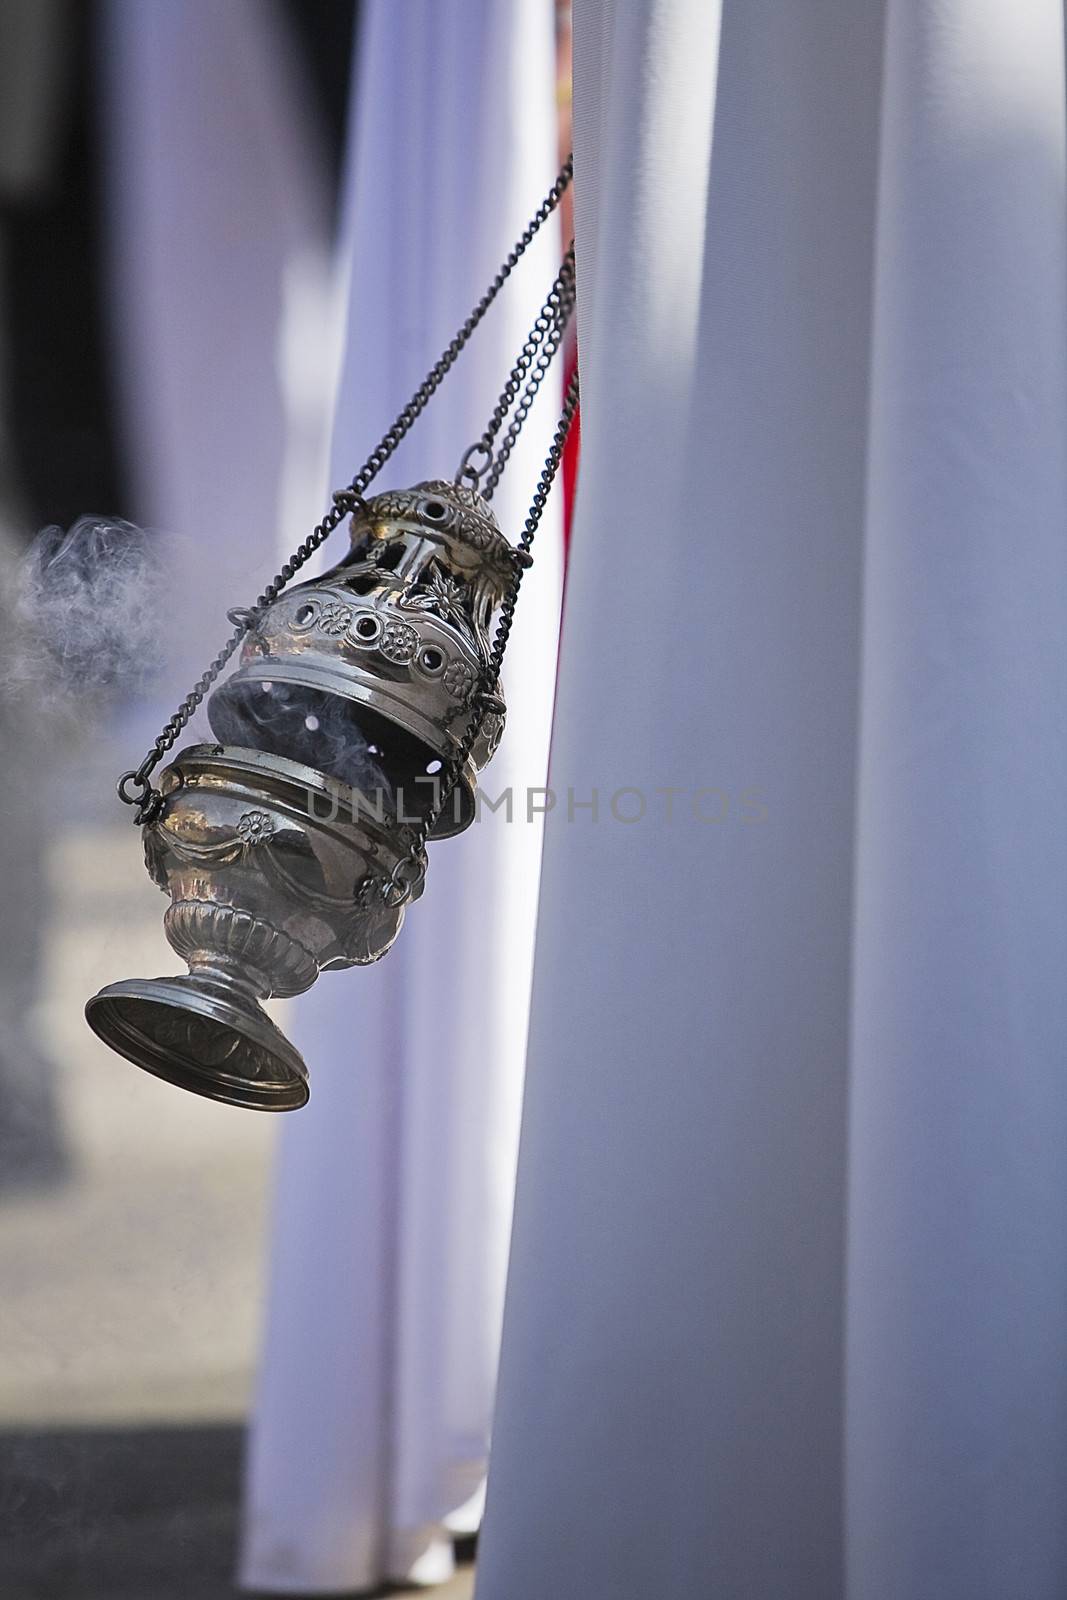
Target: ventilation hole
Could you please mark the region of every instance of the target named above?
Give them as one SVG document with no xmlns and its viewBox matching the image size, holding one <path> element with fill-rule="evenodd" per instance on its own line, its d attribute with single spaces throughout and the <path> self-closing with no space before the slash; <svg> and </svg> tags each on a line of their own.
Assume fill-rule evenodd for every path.
<svg viewBox="0 0 1067 1600">
<path fill-rule="evenodd" d="M 316 613 L 316 608 L 310 604 L 304 604 L 298 608 L 294 618 L 295 623 L 299 626 L 305 626 L 313 619 Z"/>
<path fill-rule="evenodd" d="M 355 629 L 357 636 L 363 639 L 374 639 L 380 631 L 380 624 L 377 619 L 371 616 L 364 616 L 357 621 Z"/>
<path fill-rule="evenodd" d="M 423 650 L 420 659 L 423 666 L 428 672 L 435 672 L 440 670 L 444 663 L 444 656 L 442 651 L 436 647 L 431 646 Z"/>
<path fill-rule="evenodd" d="M 356 594 L 362 596 L 371 592 L 376 587 L 376 581 L 373 575 L 367 574 L 359 574 L 345 580 L 345 587 Z"/>
<path fill-rule="evenodd" d="M 447 508 L 441 501 L 431 500 L 423 503 L 422 510 L 424 516 L 433 521 L 442 521 L 447 513 Z"/>
<path fill-rule="evenodd" d="M 406 546 L 401 539 L 394 539 L 388 543 L 377 561 L 378 570 L 392 571 L 396 569 L 405 551 Z"/>
</svg>

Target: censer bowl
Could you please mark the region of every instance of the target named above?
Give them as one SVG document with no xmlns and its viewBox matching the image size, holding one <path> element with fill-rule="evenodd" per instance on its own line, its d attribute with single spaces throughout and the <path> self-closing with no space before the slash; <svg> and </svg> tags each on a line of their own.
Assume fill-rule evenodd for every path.
<svg viewBox="0 0 1067 1600">
<path fill-rule="evenodd" d="M 299 1053 L 264 1012 L 261 999 L 297 995 L 311 986 L 320 971 L 373 962 L 391 946 L 403 921 L 403 907 L 386 905 L 379 888 L 406 852 L 412 836 L 390 814 L 387 795 L 365 795 L 301 763 L 255 750 L 203 744 L 183 751 L 161 776 L 161 814 L 144 829 L 146 864 L 153 879 L 172 899 L 163 922 L 169 943 L 189 964 L 186 976 L 125 980 L 103 988 L 85 1007 L 88 1024 L 116 1051 L 154 1075 L 221 1102 L 267 1110 L 296 1110 L 308 1100 L 307 1069 Z M 421 880 L 414 884 L 411 899 L 421 894 Z"/>
</svg>

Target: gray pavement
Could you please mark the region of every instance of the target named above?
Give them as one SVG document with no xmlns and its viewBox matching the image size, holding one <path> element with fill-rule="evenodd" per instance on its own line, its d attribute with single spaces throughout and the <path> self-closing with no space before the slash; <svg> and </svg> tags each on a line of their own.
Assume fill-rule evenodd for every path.
<svg viewBox="0 0 1067 1600">
<path fill-rule="evenodd" d="M 5 1600 L 233 1600 L 232 1576 L 243 1433 L 236 1426 L 175 1426 L 171 1427 L 62 1429 L 11 1431 L 0 1435 L 0 1589 Z M 470 1600 L 473 1572 L 465 1567 L 452 1583 L 433 1592 L 443 1600 Z"/>
</svg>

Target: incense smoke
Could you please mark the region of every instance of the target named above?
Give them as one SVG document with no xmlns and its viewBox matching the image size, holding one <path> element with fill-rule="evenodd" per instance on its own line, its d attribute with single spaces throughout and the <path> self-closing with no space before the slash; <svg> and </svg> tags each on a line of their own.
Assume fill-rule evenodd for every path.
<svg viewBox="0 0 1067 1600">
<path fill-rule="evenodd" d="M 0 694 L 22 709 L 45 707 L 67 718 L 102 708 L 108 700 L 143 690 L 167 659 L 165 643 L 176 622 L 172 612 L 174 540 L 163 549 L 155 537 L 127 521 L 85 516 L 68 529 L 46 527 L 0 587 L 8 589 L 6 612 L 13 625 L 14 642 Z M 338 695 L 300 685 L 262 679 L 254 684 L 224 684 L 207 709 L 214 736 L 225 744 L 254 748 L 290 759 L 392 805 L 403 789 L 408 807 L 429 807 L 434 791 L 427 777 L 441 765 L 419 741 L 399 727 Z"/>
<path fill-rule="evenodd" d="M 109 690 L 135 690 L 146 685 L 159 661 L 159 640 L 165 600 L 165 573 L 147 534 L 129 522 L 83 516 L 66 532 L 55 526 L 44 528 L 10 576 L 10 609 L 15 631 L 14 659 L 7 675 L 6 688 L 23 694 L 28 690 L 45 699 L 73 701 L 99 697 Z"/>
<path fill-rule="evenodd" d="M 357 707 L 339 696 L 301 686 L 267 680 L 244 686 L 237 692 L 223 695 L 211 705 L 210 717 L 213 731 L 223 742 L 247 746 L 283 756 L 326 774 L 366 794 L 381 794 L 388 803 L 395 798 L 385 750 L 360 728 Z"/>
</svg>

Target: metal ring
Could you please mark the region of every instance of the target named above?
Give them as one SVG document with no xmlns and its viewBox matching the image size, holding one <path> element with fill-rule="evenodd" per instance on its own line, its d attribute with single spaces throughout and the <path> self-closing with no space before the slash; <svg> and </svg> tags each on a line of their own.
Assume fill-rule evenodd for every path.
<svg viewBox="0 0 1067 1600">
<path fill-rule="evenodd" d="M 403 904 L 411 897 L 411 893 L 423 874 L 425 863 L 410 855 L 400 858 L 388 879 L 383 881 L 381 891 L 382 898 L 387 907 L 396 908 Z"/>
<path fill-rule="evenodd" d="M 331 501 L 342 511 L 355 515 L 357 511 L 368 512 L 368 505 L 362 494 L 350 489 L 342 489 L 332 492 Z"/>
<path fill-rule="evenodd" d="M 126 804 L 139 806 L 143 804 L 150 789 L 148 778 L 139 771 L 132 769 L 122 774 L 117 784 L 117 792 L 120 799 Z M 132 782 L 139 786 L 139 794 L 132 794 L 127 792 L 127 786 Z"/>
<path fill-rule="evenodd" d="M 478 441 L 465 451 L 456 474 L 455 482 L 459 483 L 465 479 L 469 481 L 474 489 L 477 489 L 481 479 L 492 463 L 493 455 L 491 448 L 482 441 Z M 479 451 L 484 458 L 482 465 L 478 467 L 472 466 L 472 459 Z"/>
<path fill-rule="evenodd" d="M 226 612 L 227 618 L 234 627 L 248 632 L 257 622 L 264 608 L 257 606 L 251 607 L 233 607 Z"/>
<path fill-rule="evenodd" d="M 136 806 L 134 821 L 139 825 L 146 825 L 154 821 L 159 814 L 164 800 L 162 793 L 150 784 L 146 775 L 140 769 L 136 771 L 131 770 L 123 774 L 117 783 L 117 791 L 120 799 L 126 804 Z M 137 786 L 138 793 L 127 792 L 131 785 Z M 152 758 L 148 757 L 142 767 L 146 765 Z"/>
<path fill-rule="evenodd" d="M 449 657 L 442 647 L 436 642 L 432 641 L 418 650 L 414 659 L 416 667 L 428 677 L 433 678 L 441 676 L 445 671 L 449 663 Z M 436 654 L 436 664 L 431 664 L 424 658 L 432 652 Z"/>
<path fill-rule="evenodd" d="M 347 634 L 357 645 L 368 649 L 377 645 L 384 633 L 385 625 L 380 615 L 374 610 L 363 610 L 354 614 L 347 626 Z M 369 629 L 363 625 L 370 623 Z"/>
</svg>

